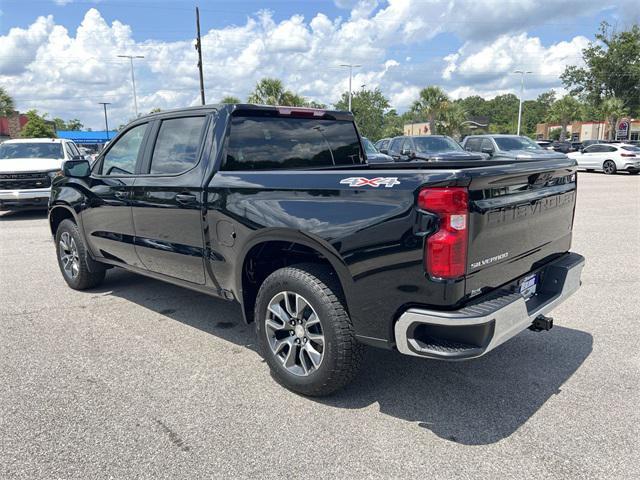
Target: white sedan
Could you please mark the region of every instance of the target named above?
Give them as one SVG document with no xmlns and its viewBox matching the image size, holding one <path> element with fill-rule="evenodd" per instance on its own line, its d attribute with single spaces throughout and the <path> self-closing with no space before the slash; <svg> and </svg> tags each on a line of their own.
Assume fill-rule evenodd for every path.
<svg viewBox="0 0 640 480">
<path fill-rule="evenodd" d="M 589 171 L 597 170 L 602 171 L 606 174 L 614 174 L 619 171 L 626 171 L 632 174 L 638 174 L 640 171 L 640 147 L 629 144 L 593 144 L 578 152 L 569 153 L 568 157 L 576 160 L 579 168 Z"/>
</svg>

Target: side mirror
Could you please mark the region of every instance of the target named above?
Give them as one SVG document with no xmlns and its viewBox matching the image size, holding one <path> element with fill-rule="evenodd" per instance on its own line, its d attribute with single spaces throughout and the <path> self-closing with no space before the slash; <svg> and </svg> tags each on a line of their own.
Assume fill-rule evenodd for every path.
<svg viewBox="0 0 640 480">
<path fill-rule="evenodd" d="M 380 153 L 388 155 L 389 153 L 388 149 L 384 148 L 383 148 L 379 150 Z"/>
<path fill-rule="evenodd" d="M 492 148 L 485 147 L 481 149 L 482 153 L 485 153 L 491 156 L 494 152 L 494 149 Z"/>
<path fill-rule="evenodd" d="M 73 159 L 71 160 L 67 160 L 63 165 L 63 172 L 64 176 L 71 178 L 85 178 L 89 177 L 91 173 L 91 169 L 90 165 L 88 161 L 84 159 Z"/>
<path fill-rule="evenodd" d="M 413 152 L 409 149 L 403 149 L 400 154 L 406 156 L 411 157 L 413 156 Z"/>
</svg>

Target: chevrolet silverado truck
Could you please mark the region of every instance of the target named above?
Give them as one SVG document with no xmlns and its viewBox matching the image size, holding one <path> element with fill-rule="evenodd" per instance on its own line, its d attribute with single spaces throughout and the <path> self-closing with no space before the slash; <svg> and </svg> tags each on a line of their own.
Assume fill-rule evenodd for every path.
<svg viewBox="0 0 640 480">
<path fill-rule="evenodd" d="M 34 138 L 32 139 L 11 139 L 0 144 L 0 210 L 14 210 L 24 208 L 47 208 L 52 179 L 61 172 L 63 160 L 83 158 L 72 140 L 49 138 Z"/>
<path fill-rule="evenodd" d="M 63 175 L 55 179 L 49 204 L 49 220 L 62 276 L 70 287 L 81 291 L 101 284 L 108 268 L 117 267 L 241 304 L 244 321 L 255 324 L 258 345 L 275 379 L 289 389 L 308 395 L 327 395 L 348 383 L 359 369 L 364 345 L 393 349 L 403 354 L 431 359 L 460 360 L 480 357 L 526 329 L 549 330 L 553 320 L 545 315 L 579 288 L 584 257 L 570 251 L 577 185 L 575 161 L 566 158 L 513 162 L 494 160 L 417 161 L 368 165 L 352 114 L 344 112 L 237 104 L 188 108 L 141 117 L 124 128 L 91 166 L 85 160 L 66 161 Z"/>
</svg>

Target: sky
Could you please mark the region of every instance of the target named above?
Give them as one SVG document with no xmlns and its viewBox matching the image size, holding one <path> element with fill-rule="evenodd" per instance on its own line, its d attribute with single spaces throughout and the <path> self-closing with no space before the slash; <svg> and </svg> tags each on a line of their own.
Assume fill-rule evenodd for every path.
<svg viewBox="0 0 640 480">
<path fill-rule="evenodd" d="M 362 65 L 354 69 L 353 90 L 380 88 L 399 112 L 407 110 L 425 85 L 440 85 L 454 98 L 477 94 L 486 98 L 505 93 L 520 93 L 520 79 L 514 70 L 527 70 L 525 99 L 533 98 L 551 88 L 563 93 L 560 75 L 567 65 L 581 65 L 581 52 L 593 37 L 603 19 L 622 29 L 639 20 L 638 0 L 568 2 L 564 0 L 214 0 L 200 1 L 205 89 L 208 103 L 215 103 L 228 94 L 245 100 L 259 79 L 267 76 L 280 78 L 288 88 L 312 100 L 332 105 L 348 87 L 348 71 L 339 65 L 349 63 Z M 13 97 L 20 112 L 34 108 L 50 117 L 77 118 L 87 127 L 102 129 L 105 123 L 100 102 L 108 102 L 110 122 L 115 127 L 135 117 L 129 61 L 116 55 L 143 55 L 134 62 L 139 113 L 198 104 L 200 100 L 195 40 L 195 1 L 129 0 L 0 0 L 0 85 Z"/>
</svg>

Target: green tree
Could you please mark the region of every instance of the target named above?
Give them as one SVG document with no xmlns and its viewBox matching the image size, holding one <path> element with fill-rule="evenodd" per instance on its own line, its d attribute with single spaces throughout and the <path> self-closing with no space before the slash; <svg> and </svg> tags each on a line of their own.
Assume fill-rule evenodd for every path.
<svg viewBox="0 0 640 480">
<path fill-rule="evenodd" d="M 239 104 L 243 102 L 238 98 L 234 96 L 224 96 L 220 101 L 221 104 Z"/>
<path fill-rule="evenodd" d="M 616 131 L 616 127 L 618 120 L 627 115 L 628 111 L 622 99 L 613 97 L 609 97 L 604 99 L 601 104 L 600 110 L 609 125 L 609 131 L 608 136 L 609 140 L 613 140 Z"/>
<path fill-rule="evenodd" d="M 314 101 L 315 100 L 311 100 L 305 102 L 304 106 L 310 108 L 324 109 L 328 106 L 327 105 L 320 102 Z"/>
<path fill-rule="evenodd" d="M 564 84 L 573 95 L 578 95 L 589 103 L 599 106 L 605 98 L 612 97 L 618 98 L 629 111 L 636 114 L 640 112 L 640 26 L 636 24 L 624 31 L 616 31 L 606 22 L 602 22 L 593 42 L 581 51 L 585 67 L 571 66 L 567 67 L 561 77 Z"/>
<path fill-rule="evenodd" d="M 67 130 L 67 126 L 65 121 L 62 118 L 56 117 L 52 120 L 54 124 L 54 126 L 56 131 L 63 131 Z"/>
<path fill-rule="evenodd" d="M 490 122 L 489 130 L 493 133 L 515 133 L 517 129 L 517 122 L 519 102 L 519 98 L 513 94 L 504 94 L 495 97 L 487 102 L 487 111 L 490 118 Z"/>
<path fill-rule="evenodd" d="M 428 86 L 420 91 L 419 99 L 415 101 L 411 107 L 411 110 L 424 121 L 429 123 L 431 134 L 437 134 L 437 124 L 440 119 L 442 113 L 447 107 L 450 101 L 448 95 L 439 86 Z"/>
<path fill-rule="evenodd" d="M 0 87 L 0 116 L 8 116 L 12 114 L 15 110 L 15 105 L 13 99 L 6 91 L 3 87 Z"/>
<path fill-rule="evenodd" d="M 29 110 L 26 114 L 28 120 L 20 132 L 21 137 L 28 138 L 53 138 L 56 136 L 53 124 L 45 120 L 46 114 L 39 116 L 36 110 Z"/>
<path fill-rule="evenodd" d="M 379 88 L 372 90 L 362 89 L 352 94 L 352 111 L 361 134 L 373 141 L 383 137 L 385 114 L 390 105 L 388 99 L 384 96 Z M 335 108 L 339 110 L 348 110 L 348 92 L 343 92 L 339 101 L 334 104 Z"/>
<path fill-rule="evenodd" d="M 78 118 L 74 119 L 68 120 L 66 125 L 68 130 L 76 131 L 80 131 L 83 127 L 84 126 L 80 121 Z"/>
<path fill-rule="evenodd" d="M 399 136 L 403 134 L 403 129 L 405 121 L 405 117 L 402 115 L 398 115 L 395 109 L 392 109 L 384 114 L 383 121 L 383 126 L 382 131 L 379 138 L 373 138 L 370 140 L 376 141 L 381 138 L 385 138 Z"/>
<path fill-rule="evenodd" d="M 483 98 L 479 96 L 475 95 L 455 100 L 454 103 L 460 105 L 462 109 L 466 112 L 469 117 L 489 116 L 487 101 Z"/>
<path fill-rule="evenodd" d="M 163 110 L 160 109 L 162 108 L 156 107 L 152 109 L 151 109 L 149 113 L 150 114 L 159 113 Z"/>
<path fill-rule="evenodd" d="M 441 113 L 440 130 L 446 135 L 453 137 L 455 136 L 460 137 L 464 129 L 464 123 L 467 119 L 467 113 L 461 104 L 453 102 L 450 102 Z"/>
<path fill-rule="evenodd" d="M 579 101 L 570 95 L 566 95 L 552 104 L 547 118 L 551 122 L 555 122 L 561 125 L 559 140 L 564 142 L 566 135 L 567 127 L 569 123 L 575 120 L 579 120 L 582 112 L 582 107 Z"/>
<path fill-rule="evenodd" d="M 281 80 L 273 78 L 262 78 L 256 85 L 253 92 L 249 96 L 247 101 L 251 103 L 267 105 L 300 106 L 305 106 L 305 99 L 302 97 L 286 89 Z"/>
</svg>

